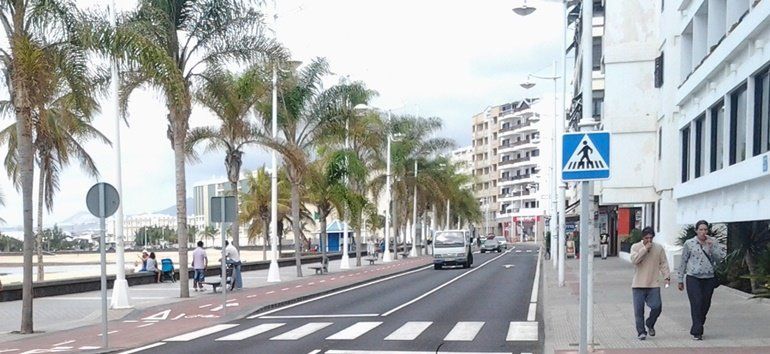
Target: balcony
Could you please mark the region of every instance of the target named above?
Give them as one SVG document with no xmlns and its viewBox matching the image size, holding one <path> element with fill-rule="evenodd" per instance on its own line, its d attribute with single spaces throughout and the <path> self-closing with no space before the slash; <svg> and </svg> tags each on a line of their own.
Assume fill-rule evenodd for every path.
<svg viewBox="0 0 770 354">
<path fill-rule="evenodd" d="M 503 128 L 499 129 L 498 136 L 505 135 L 507 135 L 516 131 L 517 130 L 527 127 L 531 126 L 531 122 L 528 121 L 521 124 L 516 124 Z"/>
<path fill-rule="evenodd" d="M 505 160 L 498 162 L 498 167 L 509 165 L 521 162 L 527 161 L 531 158 L 527 157 L 523 157 L 521 158 L 513 159 L 509 160 Z"/>
</svg>

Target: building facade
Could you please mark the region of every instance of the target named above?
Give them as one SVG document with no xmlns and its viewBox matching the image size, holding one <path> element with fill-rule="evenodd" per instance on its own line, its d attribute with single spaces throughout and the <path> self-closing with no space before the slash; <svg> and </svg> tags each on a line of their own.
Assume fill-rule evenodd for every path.
<svg viewBox="0 0 770 354">
<path fill-rule="evenodd" d="M 660 193 L 658 228 L 671 244 L 684 225 L 692 224 L 700 219 L 725 224 L 728 238 L 746 226 L 767 231 L 770 217 L 766 211 L 770 206 L 770 175 L 767 170 L 770 146 L 770 51 L 766 48 L 770 40 L 770 0 L 695 0 L 663 1 L 657 0 L 658 10 L 662 17 L 659 41 L 659 67 L 656 72 L 661 90 L 657 159 L 656 188 Z"/>
</svg>

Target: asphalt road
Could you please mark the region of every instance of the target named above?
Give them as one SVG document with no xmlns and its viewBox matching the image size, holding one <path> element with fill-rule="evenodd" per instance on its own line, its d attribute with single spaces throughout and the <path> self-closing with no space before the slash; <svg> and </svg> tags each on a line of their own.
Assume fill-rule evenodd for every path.
<svg viewBox="0 0 770 354">
<path fill-rule="evenodd" d="M 258 313 L 238 321 L 218 325 L 170 338 L 139 351 L 143 353 L 325 353 L 335 354 L 344 353 L 540 353 L 542 349 L 543 331 L 539 308 L 531 302 L 537 262 L 537 252 L 534 246 L 518 245 L 503 253 L 474 254 L 474 266 L 470 269 L 454 268 L 435 270 L 431 265 L 330 295 L 266 312 Z"/>
</svg>

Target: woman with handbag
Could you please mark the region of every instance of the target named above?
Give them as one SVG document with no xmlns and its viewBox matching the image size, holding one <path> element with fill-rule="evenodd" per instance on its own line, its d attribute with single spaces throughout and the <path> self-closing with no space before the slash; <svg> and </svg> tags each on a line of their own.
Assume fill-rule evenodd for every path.
<svg viewBox="0 0 770 354">
<path fill-rule="evenodd" d="M 683 246 L 681 260 L 678 270 L 678 290 L 683 291 L 686 284 L 688 298 L 690 303 L 692 323 L 690 333 L 694 340 L 703 340 L 703 328 L 711 303 L 713 291 L 719 284 L 715 275 L 715 265 L 726 257 L 726 252 L 716 239 L 708 235 L 709 225 L 705 220 L 700 220 L 695 224 L 696 236 L 686 241 Z"/>
</svg>

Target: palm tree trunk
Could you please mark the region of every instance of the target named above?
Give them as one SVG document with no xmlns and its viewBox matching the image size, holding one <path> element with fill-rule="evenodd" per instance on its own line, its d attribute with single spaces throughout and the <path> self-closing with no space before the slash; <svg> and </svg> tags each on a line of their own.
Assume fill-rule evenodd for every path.
<svg viewBox="0 0 770 354">
<path fill-rule="evenodd" d="M 262 258 L 262 260 L 267 260 L 267 248 L 270 244 L 269 242 L 270 234 L 269 236 L 270 225 L 269 218 L 268 220 L 262 219 L 262 222 L 264 230 L 263 229 L 264 234 Z"/>
<path fill-rule="evenodd" d="M 295 261 L 298 277 L 302 277 L 301 258 L 301 237 L 300 208 L 299 181 L 292 181 L 291 190 L 291 201 L 292 223 L 292 228 L 294 235 L 294 241 Z"/>
<path fill-rule="evenodd" d="M 744 255 L 744 260 L 746 264 L 749 271 L 749 275 L 752 277 L 750 281 L 751 289 L 752 293 L 755 294 L 764 289 L 759 283 L 759 279 L 753 278 L 757 274 L 756 263 L 753 255 L 751 251 L 747 250 Z"/>
<path fill-rule="evenodd" d="M 31 110 L 26 88 L 18 71 L 13 71 L 13 90 L 14 106 L 17 110 L 16 115 L 17 124 L 16 124 L 18 144 L 19 163 L 18 167 L 22 193 L 23 221 L 24 238 L 23 251 L 22 311 L 20 334 L 26 334 L 33 333 L 33 283 L 32 264 L 35 239 L 33 231 L 33 207 L 34 163 L 31 120 Z M 18 26 L 17 21 L 14 21 L 14 26 Z M 17 33 L 22 33 L 19 28 Z"/>
<path fill-rule="evenodd" d="M 326 220 L 327 214 L 324 208 L 319 208 L 320 226 L 319 242 L 321 250 L 322 260 L 322 265 L 325 265 L 327 262 L 326 242 L 327 236 L 327 230 L 326 232 L 327 224 Z"/>
<path fill-rule="evenodd" d="M 239 215 L 239 205 L 238 186 L 237 181 L 230 181 L 231 185 L 231 189 L 232 189 L 235 200 L 235 216 L 236 216 L 235 220 L 231 225 L 231 232 L 232 242 L 235 247 L 239 249 L 239 224 L 238 220 L 237 215 Z"/>
<path fill-rule="evenodd" d="M 361 232 L 362 230 L 361 225 L 360 220 L 359 218 L 359 222 L 356 223 L 355 228 L 355 234 L 354 238 L 356 246 L 356 266 L 359 267 L 362 265 L 361 260 Z"/>
<path fill-rule="evenodd" d="M 173 126 L 173 143 L 175 164 L 177 221 L 177 233 L 179 248 L 179 254 L 180 298 L 189 298 L 188 243 L 188 238 L 186 216 L 186 186 L 185 163 L 185 142 L 187 131 L 187 124 L 189 116 L 189 109 L 182 113 L 173 108 L 170 112 Z"/>
<path fill-rule="evenodd" d="M 44 281 L 44 275 L 43 254 L 42 250 L 43 222 L 43 212 L 44 190 L 44 177 L 41 170 L 39 178 L 39 186 L 37 218 L 37 232 L 36 241 L 37 263 L 37 281 Z"/>
</svg>

